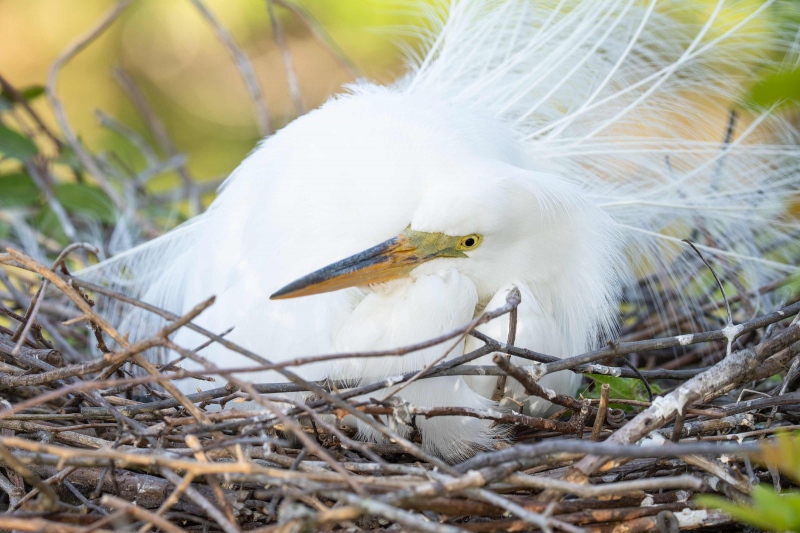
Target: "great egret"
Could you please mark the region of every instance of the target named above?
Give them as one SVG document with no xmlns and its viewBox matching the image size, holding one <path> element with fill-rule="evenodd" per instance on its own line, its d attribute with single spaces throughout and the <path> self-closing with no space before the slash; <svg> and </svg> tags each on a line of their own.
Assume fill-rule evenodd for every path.
<svg viewBox="0 0 800 533">
<path fill-rule="evenodd" d="M 782 27 L 758 34 L 771 1 L 729 5 L 721 0 L 695 25 L 700 9 L 690 1 L 587 0 L 533 1 L 453 0 L 441 8 L 423 7 L 429 19 L 417 31 L 428 43 L 405 77 L 387 87 L 362 81 L 262 142 L 229 178 L 206 213 L 161 238 L 96 266 L 85 274 L 122 288 L 178 314 L 212 294 L 217 303 L 197 321 L 215 332 L 235 326 L 229 338 L 276 361 L 306 355 L 392 348 L 433 337 L 470 321 L 481 310 L 500 306 L 514 285 L 522 294 L 516 345 L 561 357 L 580 353 L 613 336 L 622 292 L 646 271 L 652 283 L 682 287 L 689 306 L 697 295 L 684 286 L 698 271 L 677 251 L 679 240 L 695 229 L 709 236 L 703 252 L 737 266 L 730 268 L 750 287 L 790 270 L 772 244 L 797 230 L 796 224 L 778 219 L 799 183 L 797 133 L 787 124 L 766 114 L 747 122 L 723 144 L 728 115 L 743 80 L 765 69 L 796 64 L 797 27 Z M 307 379 L 345 379 L 357 384 L 420 369 L 445 353 L 446 343 L 401 357 L 350 360 L 296 369 Z M 439 377 L 416 382 L 399 392 L 404 401 L 423 406 L 487 407 L 496 377 Z M 470 418 L 417 419 L 425 448 L 453 460 L 492 444 L 495 432 L 486 421 Z M 214 344 L 203 353 L 218 366 L 232 368 L 251 364 L 242 357 Z M 153 316 L 130 311 L 122 330 L 140 337 L 155 327 Z M 570 371 L 543 377 L 543 386 L 574 395 L 579 381 Z M 494 338 L 505 340 L 507 321 L 500 319 L 480 328 Z M 176 342 L 195 347 L 204 340 L 182 329 Z M 242 376 L 254 382 L 279 381 L 273 372 Z M 528 404 L 528 413 L 541 414 L 549 405 L 538 398 Z M 183 380 L 180 386 L 189 391 L 219 384 Z M 509 379 L 506 395 L 524 401 L 519 385 Z M 450 357 L 472 348 L 472 339 L 452 352 Z"/>
</svg>

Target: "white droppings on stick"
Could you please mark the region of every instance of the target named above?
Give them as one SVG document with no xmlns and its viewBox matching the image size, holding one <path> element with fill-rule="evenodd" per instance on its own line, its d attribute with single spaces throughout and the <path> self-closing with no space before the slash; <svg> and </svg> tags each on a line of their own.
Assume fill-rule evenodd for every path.
<svg viewBox="0 0 800 533">
<path fill-rule="evenodd" d="M 602 375 L 607 375 L 615 377 L 620 377 L 622 374 L 622 369 L 619 367 L 611 367 L 600 365 L 589 365 L 589 369 L 590 373 Z"/>
<path fill-rule="evenodd" d="M 541 377 L 545 375 L 545 365 L 538 363 L 534 363 L 530 365 L 523 368 L 528 372 L 528 373 L 533 380 L 537 382 Z"/>
<path fill-rule="evenodd" d="M 396 375 L 398 376 L 393 376 L 386 379 L 387 385 L 388 386 L 393 386 L 397 384 L 398 383 L 402 382 L 404 376 L 400 375 Z"/>
<path fill-rule="evenodd" d="M 732 349 L 732 343 L 738 335 L 742 332 L 744 328 L 741 324 L 737 325 L 729 324 L 721 331 L 727 340 L 726 356 L 730 356 Z"/>
<path fill-rule="evenodd" d="M 704 524 L 708 516 L 708 512 L 705 510 L 693 510 L 686 508 L 674 515 L 678 520 L 679 526 L 682 528 L 700 526 Z"/>
<path fill-rule="evenodd" d="M 640 504 L 640 507 L 647 507 L 655 505 L 654 499 L 651 495 L 647 494 L 643 499 Z"/>
<path fill-rule="evenodd" d="M 655 417 L 664 420 L 668 419 L 673 415 L 681 411 L 686 402 L 684 397 L 686 393 L 679 393 L 677 397 L 672 395 L 658 397 L 654 399 L 651 405 L 650 410 Z"/>
<path fill-rule="evenodd" d="M 667 440 L 660 433 L 654 432 L 642 438 L 639 442 L 639 445 L 643 447 L 652 446 L 660 446 L 664 444 Z"/>
<path fill-rule="evenodd" d="M 678 341 L 681 346 L 686 346 L 692 344 L 694 335 L 692 334 L 687 334 L 685 335 L 681 335 L 677 337 Z"/>
</svg>

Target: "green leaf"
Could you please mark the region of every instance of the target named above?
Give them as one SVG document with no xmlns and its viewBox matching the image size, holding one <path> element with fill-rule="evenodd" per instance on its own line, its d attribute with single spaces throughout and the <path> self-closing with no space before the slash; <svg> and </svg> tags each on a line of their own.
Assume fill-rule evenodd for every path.
<svg viewBox="0 0 800 533">
<path fill-rule="evenodd" d="M 69 242 L 65 234 L 58 218 L 52 210 L 49 205 L 45 204 L 33 218 L 31 222 L 33 227 L 37 228 L 41 233 L 58 242 L 65 245 Z"/>
<path fill-rule="evenodd" d="M 24 161 L 26 161 L 36 154 L 38 150 L 35 144 L 29 139 L 3 125 L 0 124 L 0 153 L 8 157 Z"/>
<path fill-rule="evenodd" d="M 29 102 L 39 97 L 44 94 L 45 88 L 40 85 L 33 85 L 23 89 L 19 93 L 25 100 Z M 13 99 L 7 94 L 3 92 L 0 92 L 0 111 L 8 110 L 14 107 L 15 103 Z"/>
<path fill-rule="evenodd" d="M 751 504 L 736 503 L 722 497 L 709 495 L 697 496 L 696 501 L 704 507 L 717 508 L 730 515 L 739 522 L 770 531 L 800 531 L 800 493 L 792 492 L 777 494 L 772 489 L 757 485 L 753 490 Z"/>
<path fill-rule="evenodd" d="M 800 483 L 800 433 L 795 432 L 793 433 L 783 433 L 776 436 L 775 438 L 764 441 L 761 447 L 761 455 L 760 459 L 767 464 L 771 464 L 776 465 L 779 471 L 797 483 Z"/>
<path fill-rule="evenodd" d="M 592 378 L 595 382 L 595 389 L 584 394 L 586 398 L 598 398 L 600 395 L 600 389 L 602 384 L 609 384 L 609 395 L 611 399 L 622 399 L 642 401 L 649 401 L 646 388 L 640 380 L 632 378 L 623 378 L 601 375 L 591 375 Z M 663 391 L 657 385 L 650 383 L 653 394 L 659 394 Z M 619 404 L 614 406 L 625 409 L 630 409 L 630 406 Z"/>
<path fill-rule="evenodd" d="M 55 163 L 65 165 L 75 170 L 81 170 L 81 163 L 73 149 L 69 146 L 65 146 L 61 154 L 53 160 Z"/>
<path fill-rule="evenodd" d="M 109 198 L 98 188 L 90 185 L 78 183 L 64 183 L 56 185 L 53 189 L 53 193 L 56 199 L 70 212 L 82 215 L 93 220 L 110 224 L 116 221 L 115 211 Z"/>
<path fill-rule="evenodd" d="M 40 191 L 30 177 L 24 174 L 10 174 L 1 176 L 0 177 L 0 207 L 15 207 L 30 206 L 36 204 L 40 198 Z"/>
<path fill-rule="evenodd" d="M 29 102 L 43 95 L 45 91 L 44 86 L 38 85 L 32 85 L 21 90 L 20 93 L 23 97 L 23 98 Z"/>
<path fill-rule="evenodd" d="M 775 106 L 796 105 L 800 104 L 800 67 L 796 69 L 774 73 L 764 77 L 751 90 L 746 100 L 744 105 L 759 108 L 767 108 Z"/>
</svg>

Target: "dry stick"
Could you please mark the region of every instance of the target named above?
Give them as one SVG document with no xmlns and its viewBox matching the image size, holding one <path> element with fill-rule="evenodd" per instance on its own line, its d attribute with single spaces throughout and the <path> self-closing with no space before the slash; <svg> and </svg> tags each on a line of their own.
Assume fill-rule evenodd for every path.
<svg viewBox="0 0 800 533">
<path fill-rule="evenodd" d="M 46 289 L 49 282 L 45 279 L 31 300 L 24 316 L 21 324 L 17 330 L 11 338 L 12 341 L 19 341 L 12 352 L 12 357 L 18 357 L 22 345 L 22 341 L 27 335 L 31 328 L 35 327 L 35 318 L 38 313 L 42 300 L 41 296 Z M 76 249 L 86 249 L 96 254 L 99 252 L 96 247 L 88 243 L 79 242 L 71 244 L 63 249 L 54 262 L 51 268 L 53 271 L 59 267 L 63 267 L 64 262 L 69 254 Z"/>
<path fill-rule="evenodd" d="M 685 407 L 676 416 L 675 421 L 673 426 L 673 430 L 671 435 L 670 440 L 674 442 L 678 442 L 680 440 L 684 425 L 685 419 Z"/>
<path fill-rule="evenodd" d="M 309 390 L 326 401 L 346 410 L 358 419 L 372 427 L 385 436 L 393 440 L 405 448 L 407 452 L 438 467 L 445 472 L 452 472 L 451 468 L 444 462 L 424 452 L 406 439 L 395 434 L 382 425 L 367 417 L 352 407 L 344 399 L 372 390 L 377 390 L 387 385 L 379 386 L 373 385 L 359 388 L 340 395 L 333 396 L 316 384 L 305 380 L 295 374 L 284 369 L 279 365 L 273 366 L 292 382 Z M 251 359 L 263 365 L 273 365 L 270 361 L 223 338 L 193 324 L 189 322 L 188 327 L 212 339 L 226 347 Z M 474 326 L 471 324 L 435 339 L 400 349 L 386 351 L 386 354 L 406 353 L 443 342 L 460 334 Z M 175 315 L 128 297 L 122 297 L 123 301 L 148 309 L 163 317 L 171 317 Z M 482 315 L 484 323 L 511 310 L 507 309 L 503 311 L 487 312 Z M 352 356 L 369 357 L 385 354 L 381 352 L 366 352 L 362 354 L 347 354 Z M 217 369 L 214 373 L 226 375 L 225 371 Z M 455 365 L 459 361 L 453 360 L 451 364 Z M 0 262 L 3 259 L 0 253 Z"/>
<path fill-rule="evenodd" d="M 415 514 L 400 509 L 377 499 L 371 498 L 358 498 L 348 493 L 334 492 L 330 494 L 340 501 L 344 501 L 349 505 L 358 508 L 365 514 L 381 516 L 389 520 L 397 523 L 411 531 L 417 531 L 425 533 L 463 533 L 464 530 L 455 526 L 443 524 L 439 524 L 429 521 L 425 518 Z M 351 519 L 355 517 L 350 516 Z"/>
<path fill-rule="evenodd" d="M 520 474 L 510 474 L 503 482 L 521 488 L 558 490 L 567 494 L 573 494 L 582 498 L 596 498 L 610 496 L 618 497 L 623 494 L 638 493 L 645 491 L 652 491 L 674 489 L 700 490 L 703 486 L 703 481 L 694 475 L 684 475 L 644 479 L 598 484 L 599 485 L 572 483 L 558 479 L 539 476 Z"/>
<path fill-rule="evenodd" d="M 571 423 L 526 415 L 512 411 L 504 412 L 498 412 L 494 410 L 486 410 L 457 407 L 439 407 L 431 408 L 412 406 L 409 409 L 410 414 L 430 418 L 440 416 L 463 416 L 494 421 L 498 423 L 518 425 L 537 430 L 567 433 L 573 432 L 575 428 Z"/>
<path fill-rule="evenodd" d="M 53 522 L 42 518 L 26 516 L 22 517 L 0 516 L 0 527 L 4 531 L 20 531 L 42 533 L 87 533 L 87 529 L 82 527 Z M 91 528 L 91 533 L 114 533 L 114 531 L 107 529 L 99 529 L 100 525 L 111 522 L 109 520 L 102 520 L 103 524 L 98 524 L 97 528 Z"/>
<path fill-rule="evenodd" d="M 51 511 L 59 508 L 59 499 L 54 490 L 51 486 L 45 483 L 13 454 L 2 442 L 2 437 L 0 437 L 0 460 L 21 476 L 27 483 L 39 491 L 42 496 L 42 506 L 47 510 Z"/>
<path fill-rule="evenodd" d="M 180 370 L 169 376 L 165 375 L 98 381 L 83 384 L 86 389 L 112 387 L 125 384 L 134 385 L 207 375 L 207 370 L 190 372 Z M 452 375 L 447 369 L 453 369 L 466 362 L 483 356 L 494 350 L 494 346 L 486 346 L 437 366 L 428 377 L 435 377 L 441 375 Z M 379 390 L 408 379 L 419 373 L 415 371 L 404 374 L 399 378 L 391 378 L 339 394 L 339 399 L 347 399 Z M 174 399 L 166 399 L 160 401 L 121 407 L 127 416 L 131 416 L 180 406 L 180 402 Z M 309 388 L 292 382 L 288 383 L 276 383 L 254 384 L 254 389 L 260 394 L 271 393 L 310 392 Z M 226 387 L 221 387 L 186 396 L 194 402 L 202 402 L 229 395 L 232 391 Z M 84 408 L 81 416 L 101 416 L 106 412 L 93 408 Z M 240 373 L 254 368 L 217 370 L 212 373 L 223 375 Z M 25 409 L 50 400 L 54 397 L 40 398 L 27 400 Z M 336 390 L 347 386 L 348 382 L 332 382 L 331 389 Z M 63 393 L 73 393 L 73 387 L 62 389 Z M 152 338 L 146 342 L 156 342 Z M 231 426 L 223 429 L 232 429 Z"/>
<path fill-rule="evenodd" d="M 560 439 L 551 439 L 534 444 L 520 444 L 503 450 L 482 453 L 456 466 L 457 470 L 464 473 L 472 471 L 483 479 L 483 483 L 499 481 L 514 473 L 544 464 L 553 459 L 561 456 L 568 458 L 585 454 L 590 458 L 592 454 L 624 459 L 678 457 L 695 454 L 700 455 L 753 455 L 760 452 L 762 446 L 756 442 L 722 444 L 705 442 L 670 443 L 659 446 L 640 446 L 633 444 L 622 444 L 608 440 L 600 442 Z"/>
<path fill-rule="evenodd" d="M 724 466 L 720 463 L 698 455 L 680 456 L 680 459 L 688 464 L 701 469 L 716 477 L 734 488 L 741 494 L 748 495 L 752 492 L 752 486 L 747 478 L 740 474 L 732 473 L 729 468 Z"/>
<path fill-rule="evenodd" d="M 527 523 L 538 527 L 545 531 L 552 531 L 552 527 L 556 527 L 560 530 L 570 533 L 581 533 L 585 530 L 581 528 L 541 514 L 530 511 L 519 505 L 508 500 L 499 495 L 484 489 L 469 489 L 462 491 L 467 495 L 475 499 L 481 500 L 501 508 L 511 514 L 515 515 Z"/>
<path fill-rule="evenodd" d="M 113 465 L 118 468 L 139 469 L 147 471 L 162 470 L 191 472 L 195 476 L 227 474 L 229 475 L 240 474 L 258 483 L 302 483 L 309 479 L 324 482 L 336 482 L 342 484 L 341 473 L 329 471 L 300 472 L 254 463 L 246 463 L 241 461 L 200 463 L 196 460 L 183 457 L 175 453 L 175 450 L 161 450 L 133 448 L 122 450 L 108 448 L 88 449 L 73 448 L 31 441 L 20 437 L 0 437 L 0 444 L 22 451 L 15 452 L 15 457 L 21 460 L 34 461 L 38 464 L 61 465 L 83 467 L 101 467 Z M 698 444 L 679 446 L 688 453 L 696 451 Z M 387 481 L 382 477 L 369 479 L 365 476 L 360 478 L 373 483 Z M 735 445 L 718 445 L 720 449 L 729 450 L 740 449 Z M 177 486 L 181 483 L 181 477 L 168 479 Z"/>
<path fill-rule="evenodd" d="M 332 469 L 337 472 L 356 494 L 365 498 L 367 493 L 358 480 L 345 469 L 321 446 L 316 441 L 310 437 L 288 417 L 282 413 L 280 408 L 256 393 L 250 384 L 242 383 L 241 385 L 244 390 L 250 394 L 251 398 L 255 400 L 263 406 L 270 410 L 270 412 L 286 426 L 290 428 L 295 435 L 303 444 L 305 449 L 313 451 L 315 455 L 322 459 L 329 464 Z"/>
<path fill-rule="evenodd" d="M 316 420 L 316 424 L 321 426 L 331 434 L 335 435 L 341 442 L 349 447 L 354 449 L 377 464 L 384 466 L 388 464 L 382 457 L 371 450 L 366 443 L 350 439 L 333 424 L 328 423 L 320 414 L 303 403 L 297 402 L 292 402 L 295 407 L 300 409 L 307 413 L 310 419 Z"/>
<path fill-rule="evenodd" d="M 512 347 L 515 341 L 517 326 L 518 306 L 521 299 L 521 295 L 518 288 L 514 287 L 507 298 L 507 302 L 513 293 L 516 298 L 518 304 L 514 307 L 509 315 L 509 328 L 507 338 L 507 345 Z M 506 386 L 507 373 L 506 375 L 505 373 L 497 378 L 495 387 L 491 397 L 492 401 L 498 402 L 504 397 Z M 506 355 L 506 360 L 510 362 L 510 355 Z"/>
<path fill-rule="evenodd" d="M 195 478 L 194 473 L 187 473 L 183 478 L 180 484 L 179 483 L 163 503 L 153 514 L 160 517 L 169 509 L 176 504 Z M 145 533 L 152 527 L 153 523 L 149 522 L 143 525 L 138 531 L 138 533 Z"/>
<path fill-rule="evenodd" d="M 571 396 L 556 393 L 556 392 L 550 389 L 546 389 L 534 381 L 527 372 L 516 366 L 501 355 L 495 353 L 493 360 L 497 366 L 520 383 L 528 394 L 542 398 L 554 404 L 562 406 L 572 410 L 575 414 L 580 413 L 585 404 Z M 590 408 L 587 414 L 591 416 L 596 416 L 596 408 Z"/>
<path fill-rule="evenodd" d="M 767 357 L 793 345 L 800 345 L 800 324 L 794 324 L 776 336 L 752 349 L 741 350 L 731 354 L 709 370 L 700 374 L 677 387 L 674 391 L 655 400 L 649 408 L 639 414 L 612 435 L 605 443 L 612 444 L 625 444 L 637 441 L 652 431 L 660 427 L 691 404 L 702 400 L 708 395 L 713 394 L 730 385 L 738 384 L 760 365 Z M 570 481 L 582 482 L 608 462 L 607 456 L 589 455 L 573 466 L 567 476 Z"/>
<path fill-rule="evenodd" d="M 278 408 L 270 401 L 263 397 L 249 384 L 229 375 L 228 379 L 249 394 L 251 399 L 264 407 L 285 425 L 291 428 L 293 432 L 306 448 L 312 450 L 321 458 L 330 464 L 331 468 L 337 471 L 356 493 L 365 497 L 365 491 L 351 475 L 344 469 L 323 449 L 311 439 Z M 207 372 L 216 373 L 219 369 L 197 354 L 189 352 L 169 341 L 166 346 L 170 349 L 188 357 L 204 366 Z"/>
<path fill-rule="evenodd" d="M 56 273 L 47 269 L 29 257 L 14 249 L 8 249 L 9 253 L 13 259 L 47 279 L 68 296 L 79 309 L 108 334 L 124 349 L 130 348 L 130 343 L 117 332 L 115 328 L 96 313 L 79 292 L 67 283 Z M 162 385 L 166 391 L 176 399 L 180 401 L 183 407 L 200 421 L 207 421 L 205 414 L 191 402 L 170 382 L 163 382 Z M 131 355 L 135 362 L 151 375 L 159 375 L 158 370 L 140 352 Z M 206 302 L 207 306 L 214 302 L 212 298 Z"/>
<path fill-rule="evenodd" d="M 389 392 L 381 401 L 385 401 L 398 393 L 412 383 L 428 374 L 433 367 L 449 356 L 450 353 L 463 342 L 465 336 L 469 334 L 480 324 L 485 321 L 486 316 L 490 313 L 484 312 L 478 317 L 474 319 L 469 323 L 453 345 L 441 355 L 429 363 L 410 379 L 403 382 L 400 386 Z M 500 313 L 510 312 L 513 317 L 514 323 L 513 329 L 510 329 L 509 336 L 516 331 L 516 310 L 521 300 L 519 292 L 515 287 L 507 296 L 505 305 L 491 312 L 496 316 Z"/>
<path fill-rule="evenodd" d="M 567 367 L 571 368 L 575 363 L 570 362 L 577 358 L 585 359 L 589 362 L 611 356 L 708 342 L 726 339 L 724 330 L 715 330 L 707 332 L 640 341 L 618 343 L 613 347 L 586 353 L 569 359 L 561 359 L 518 347 L 512 347 L 490 338 L 476 330 L 472 330 L 469 334 L 488 344 L 493 344 L 493 351 L 499 351 L 529 360 L 549 363 L 568 362 Z M 337 359 L 375 357 L 389 355 L 402 355 L 438 344 L 462 334 L 471 324 L 429 340 L 395 349 L 301 358 L 277 364 L 266 365 L 259 370 L 276 369 L 287 366 L 295 366 Z M 176 315 L 104 287 L 71 276 L 66 278 L 77 286 L 101 294 L 149 311 L 169 320 L 175 320 Z M 776 311 L 740 324 L 743 334 L 783 320 L 800 312 L 800 301 Z M 630 377 L 637 377 L 627 373 L 626 369 L 589 364 L 579 361 L 574 369 L 579 372 Z M 657 370 L 639 372 L 650 379 L 686 379 L 707 368 L 694 370 L 665 372 Z M 218 341 L 218 336 L 191 323 L 187 327 L 235 351 L 226 341 Z M 493 312 L 486 312 L 482 324 L 509 312 L 505 307 Z"/>
<path fill-rule="evenodd" d="M 795 357 L 784 378 L 776 393 L 778 397 L 783 396 L 791 381 L 796 377 L 797 373 L 798 365 L 800 365 L 800 358 Z M 767 429 L 771 426 L 778 408 L 776 405 L 771 410 L 764 428 Z"/>
<path fill-rule="evenodd" d="M 12 482 L 4 475 L 0 474 L 0 490 L 6 493 L 9 500 L 9 508 L 13 508 L 17 506 L 19 500 L 24 494 L 24 489 Z M 13 478 L 16 476 L 20 485 L 24 486 L 24 482 L 19 475 L 14 471 L 12 469 L 8 476 Z"/>
<path fill-rule="evenodd" d="M 437 345 L 469 332 L 476 334 L 475 327 L 488 322 L 511 311 L 512 307 L 507 305 L 495 310 L 485 312 L 477 319 L 463 326 L 434 338 L 401 347 L 391 349 L 316 356 L 299 358 L 278 363 L 264 363 L 265 359 L 210 331 L 190 322 L 186 327 L 218 343 L 227 348 L 262 364 L 261 370 L 276 370 L 282 373 L 286 372 L 285 367 L 296 366 L 341 359 L 378 357 L 385 356 L 400 356 Z M 146 310 L 168 320 L 175 320 L 179 316 L 136 299 L 93 283 L 82 280 L 73 276 L 67 276 L 64 278 L 74 285 Z M 507 348 L 504 344 L 488 339 L 497 346 L 494 351 L 501 351 Z M 10 263 L 4 260 L 4 254 L 0 254 L 0 262 Z M 524 354 L 535 353 L 526 350 L 520 350 Z M 800 303 L 797 308 L 800 312 Z M 293 384 L 298 382 L 292 379 Z M 25 267 L 24 265 L 11 265 Z"/>
<path fill-rule="evenodd" d="M 204 510 L 209 516 L 215 520 L 225 533 L 239 533 L 240 531 L 236 524 L 230 522 L 224 514 L 206 499 L 203 495 L 190 485 L 188 485 L 185 490 L 186 494 L 190 499 Z M 162 476 L 178 487 L 182 482 L 182 478 L 178 475 L 168 468 L 161 468 Z"/>
<path fill-rule="evenodd" d="M 163 345 L 167 336 L 182 327 L 214 303 L 213 297 L 196 306 L 185 315 L 177 320 L 168 324 L 152 337 L 129 345 L 121 351 L 108 353 L 94 360 L 85 363 L 69 365 L 46 372 L 19 376 L 5 376 L 0 372 L 0 383 L 9 386 L 31 386 L 45 384 L 71 377 L 93 373 L 110 366 L 116 366 L 125 362 L 137 354 L 154 347 Z M 158 374 L 153 375 L 161 382 L 170 378 Z M 13 413 L 9 411 L 0 413 L 0 419 Z M 63 396 L 66 391 L 62 389 L 61 391 L 54 391 Z M 19 403 L 14 409 L 14 413 L 18 412 Z M 29 408 L 32 404 L 24 408 Z"/>
<path fill-rule="evenodd" d="M 201 0 L 190 0 L 201 14 L 212 27 L 217 37 L 224 46 L 232 58 L 245 83 L 247 91 L 254 106 L 260 134 L 266 136 L 272 133 L 269 113 L 264 96 L 251 63 L 247 56 L 237 44 L 228 30 L 218 21 L 214 15 Z"/>
<path fill-rule="evenodd" d="M 601 385 L 601 393 L 597 413 L 593 427 L 591 437 L 591 441 L 598 441 L 600 438 L 607 411 L 609 397 L 610 385 L 606 383 Z"/>
<path fill-rule="evenodd" d="M 24 317 L 24 322 L 20 324 L 18 328 L 12 336 L 11 340 L 17 343 L 13 349 L 11 355 L 15 357 L 19 356 L 20 351 L 31 328 L 34 324 L 42 301 L 40 297 L 42 292 L 46 289 L 48 282 L 44 280 L 31 301 L 31 303 Z"/>
<path fill-rule="evenodd" d="M 108 495 L 103 495 L 100 501 L 101 505 L 105 505 L 116 509 L 123 510 L 128 514 L 139 520 L 143 520 L 155 524 L 158 528 L 167 533 L 186 533 L 186 530 L 175 525 L 168 520 L 164 519 L 149 511 L 119 498 Z"/>
<path fill-rule="evenodd" d="M 279 49 L 287 79 L 290 96 L 293 102 L 297 115 L 301 115 L 305 112 L 297 74 L 293 63 L 292 56 L 287 44 L 283 27 L 281 22 L 275 12 L 273 0 L 266 0 L 266 4 L 274 39 Z"/>
<path fill-rule="evenodd" d="M 82 312 L 88 316 L 105 331 L 123 348 L 130 348 L 129 343 L 109 324 L 95 313 L 82 294 L 67 283 L 53 271 L 47 269 L 30 258 L 13 249 L 9 249 L 10 256 L 16 261 L 31 269 L 50 281 L 70 298 Z M 189 401 L 185 397 L 171 382 L 167 381 L 162 386 L 188 410 L 198 421 L 209 423 L 208 419 L 202 411 Z M 132 358 L 151 375 L 158 375 L 157 369 L 139 353 L 135 353 Z M 102 398 L 97 395 L 120 423 L 124 421 L 132 428 L 136 428 L 141 431 L 141 425 L 131 419 L 125 419 Z M 237 531 L 235 527 L 231 529 L 226 529 L 227 519 L 225 523 L 217 521 L 225 529 L 230 532 Z M 210 299 L 206 305 L 210 305 L 214 300 Z"/>
<path fill-rule="evenodd" d="M 551 362 L 538 366 L 536 373 L 538 379 L 550 373 L 575 367 L 610 356 L 618 356 L 641 351 L 685 346 L 713 341 L 727 340 L 730 333 L 728 327 L 712 331 L 647 340 L 630 342 L 621 342 L 612 347 L 585 353 L 577 356 Z M 770 313 L 741 323 L 736 326 L 736 333 L 733 338 L 737 338 L 743 335 L 800 313 L 800 301 Z M 525 351 L 515 348 L 509 351 L 515 355 L 520 354 L 525 355 Z"/>
<path fill-rule="evenodd" d="M 211 487 L 213 494 L 226 516 L 232 523 L 236 523 L 236 518 L 230 506 L 225 498 L 217 477 L 209 474 L 205 476 L 206 483 Z M 193 451 L 195 459 L 201 463 L 209 463 L 210 461 L 204 452 L 201 444 L 198 438 L 193 435 L 186 435 L 185 440 L 188 447 Z"/>
</svg>

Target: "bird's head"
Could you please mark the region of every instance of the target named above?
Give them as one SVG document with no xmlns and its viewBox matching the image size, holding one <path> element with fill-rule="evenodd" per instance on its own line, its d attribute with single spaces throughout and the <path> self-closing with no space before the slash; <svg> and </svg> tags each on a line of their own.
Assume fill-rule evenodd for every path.
<svg viewBox="0 0 800 533">
<path fill-rule="evenodd" d="M 406 277 L 416 277 L 456 269 L 473 281 L 482 300 L 486 301 L 502 286 L 515 281 L 523 281 L 532 285 L 552 282 L 563 275 L 564 265 L 577 266 L 581 261 L 579 253 L 590 253 L 583 244 L 585 240 L 589 246 L 602 246 L 607 235 L 601 233 L 602 220 L 590 220 L 593 209 L 570 184 L 550 174 L 536 173 L 493 160 L 468 170 L 475 178 L 454 181 L 444 180 L 423 193 L 408 224 L 401 232 L 367 249 L 319 269 L 290 283 L 273 294 L 272 299 L 294 298 L 358 286 L 368 286 Z"/>
<path fill-rule="evenodd" d="M 286 254 L 272 261 L 296 264 L 299 258 L 311 272 L 273 292 L 271 299 L 297 298 L 353 287 L 376 288 L 383 284 L 456 270 L 474 283 L 481 304 L 486 304 L 505 285 L 522 282 L 560 319 L 593 336 L 594 324 L 611 324 L 619 293 L 621 264 L 626 257 L 614 221 L 568 178 L 582 168 L 562 168 L 556 160 L 522 150 L 507 127 L 438 101 L 427 103 L 402 95 L 371 93 L 335 101 L 295 123 L 277 137 L 271 153 L 282 157 L 291 177 L 273 182 L 281 189 L 269 195 L 275 202 L 264 211 L 290 229 L 278 248 Z M 254 197 L 252 182 L 241 189 L 242 198 Z M 295 146 L 314 146 L 314 151 L 303 150 L 291 158 Z M 303 274 L 287 265 L 281 276 Z M 326 256 L 328 265 L 312 263 L 315 256 Z M 253 161 L 265 168 L 272 162 L 265 159 Z M 347 248 L 350 252 L 337 255 L 337 248 Z M 254 232 L 264 225 L 250 224 Z M 337 217 L 330 217 L 335 204 Z"/>
</svg>

